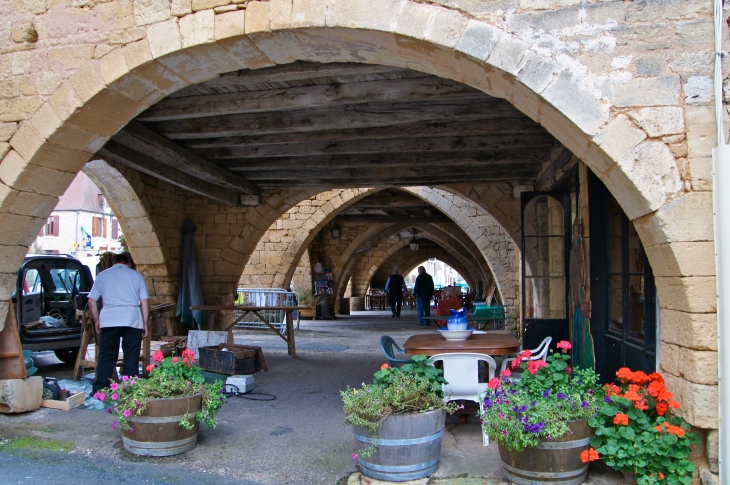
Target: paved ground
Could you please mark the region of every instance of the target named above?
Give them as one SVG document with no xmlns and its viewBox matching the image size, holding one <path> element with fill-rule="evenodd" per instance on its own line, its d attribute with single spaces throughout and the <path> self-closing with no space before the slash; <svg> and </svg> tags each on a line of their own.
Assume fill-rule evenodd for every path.
<svg viewBox="0 0 730 485">
<path fill-rule="evenodd" d="M 198 446 L 187 454 L 165 458 L 141 458 L 122 450 L 119 433 L 110 429 L 111 416 L 92 408 L 63 411 L 44 409 L 22 415 L 0 415 L 0 483 L 86 484 L 107 482 L 142 483 L 277 485 L 316 484 L 364 484 L 352 459 L 353 443 L 350 427 L 345 426 L 339 391 L 371 381 L 372 375 L 384 361 L 379 345 L 380 335 L 389 334 L 401 345 L 413 333 L 434 331 L 434 327 L 417 327 L 414 311 L 405 311 L 400 319 L 392 319 L 389 312 L 363 312 L 346 319 L 303 322 L 296 334 L 299 359 L 287 356 L 285 342 L 271 332 L 248 330 L 236 332 L 236 342 L 263 346 L 269 371 L 255 374 L 257 392 L 275 395 L 277 400 L 270 401 L 230 398 L 219 414 L 219 427 L 210 430 L 202 426 Z M 472 417 L 467 425 L 460 425 L 455 417 L 449 417 L 443 443 L 440 468 L 429 483 L 468 485 L 504 483 L 496 446 L 483 447 L 478 422 Z M 42 375 L 68 378 L 72 369 L 59 363 L 51 354 L 37 355 Z M 616 475 L 600 472 L 591 479 L 592 483 L 620 483 Z"/>
</svg>

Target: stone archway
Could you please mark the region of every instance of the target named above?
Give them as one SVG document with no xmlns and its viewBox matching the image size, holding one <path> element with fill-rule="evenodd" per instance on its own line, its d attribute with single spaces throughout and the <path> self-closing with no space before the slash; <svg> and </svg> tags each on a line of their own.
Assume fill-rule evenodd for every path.
<svg viewBox="0 0 730 485">
<path fill-rule="evenodd" d="M 626 81 L 633 73 L 624 70 L 616 80 L 606 77 L 597 66 L 583 64 L 579 55 L 596 46 L 576 44 L 579 53 L 546 53 L 528 18 L 481 20 L 467 12 L 406 0 L 336 0 L 326 3 L 306 0 L 299 2 L 250 2 L 246 10 L 217 15 L 211 8 L 177 18 L 165 9 L 137 17 L 137 25 L 119 29 L 115 15 L 97 16 L 95 32 L 112 32 L 120 44 L 105 44 L 97 59 L 82 54 L 56 72 L 60 85 L 29 96 L 21 93 L 3 102 L 3 120 L 21 125 L 5 128 L 10 145 L 0 147 L 3 158 L 0 168 L 3 235 L 0 240 L 8 259 L 1 272 L 2 300 L 10 298 L 11 282 L 23 248 L 31 243 L 52 207 L 48 204 L 65 190 L 73 177 L 109 137 L 139 113 L 178 88 L 236 69 L 265 67 L 297 60 L 379 63 L 402 66 L 461 81 L 499 98 L 504 98 L 545 127 L 599 176 L 636 226 L 656 273 L 666 338 L 689 320 L 692 334 L 700 334 L 715 311 L 713 254 L 706 248 L 712 244 L 711 224 L 699 224 L 711 220 L 708 167 L 709 154 L 702 146 L 704 124 L 708 124 L 705 106 L 684 109 L 680 76 L 654 76 Z M 684 131 L 694 136 L 687 162 L 694 172 L 682 178 L 668 143 L 642 117 L 644 106 L 674 107 L 690 128 Z M 702 374 L 702 359 L 687 359 L 690 369 L 668 380 L 672 389 L 689 403 L 716 399 L 716 385 L 689 376 Z M 615 9 L 601 15 L 603 5 L 581 6 L 583 27 L 632 23 L 624 10 L 632 8 L 616 1 Z M 34 69 L 33 59 L 45 57 L 45 45 L 13 54 L 11 76 L 19 82 Z M 716 411 L 710 406 L 692 406 L 683 414 L 696 426 L 717 427 Z M 248 256 L 233 256 L 235 266 Z"/>
</svg>

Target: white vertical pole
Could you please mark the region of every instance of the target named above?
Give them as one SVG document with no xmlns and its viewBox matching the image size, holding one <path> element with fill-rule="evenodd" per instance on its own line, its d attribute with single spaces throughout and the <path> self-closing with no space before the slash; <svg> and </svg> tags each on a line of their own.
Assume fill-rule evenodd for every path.
<svg viewBox="0 0 730 485">
<path fill-rule="evenodd" d="M 730 419 L 728 419 L 728 406 L 730 406 L 730 386 L 724 381 L 730 378 L 730 356 L 726 355 L 729 348 L 724 350 L 724 342 L 730 334 L 730 323 L 727 317 L 727 303 L 730 299 L 730 287 L 724 268 L 725 263 L 730 263 L 730 147 L 725 144 L 723 98 L 723 84 L 721 64 L 723 55 L 722 48 L 722 31 L 723 15 L 722 0 L 714 0 L 715 67 L 714 74 L 714 88 L 717 134 L 717 146 L 713 151 L 713 213 L 716 271 L 718 332 L 718 375 L 719 391 L 718 395 L 719 443 L 719 475 L 720 483 L 726 483 L 730 474 L 728 453 L 730 449 Z"/>
</svg>

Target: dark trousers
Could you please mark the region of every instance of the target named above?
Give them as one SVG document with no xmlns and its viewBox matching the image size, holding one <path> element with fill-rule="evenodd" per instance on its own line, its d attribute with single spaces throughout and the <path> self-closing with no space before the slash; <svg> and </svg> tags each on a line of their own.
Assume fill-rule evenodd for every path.
<svg viewBox="0 0 730 485">
<path fill-rule="evenodd" d="M 416 295 L 416 306 L 418 317 L 418 325 L 430 325 L 430 320 L 422 319 L 423 316 L 430 316 L 430 311 L 431 295 Z"/>
<path fill-rule="evenodd" d="M 118 358 L 120 339 L 122 340 L 122 349 L 124 356 L 124 374 L 130 376 L 139 376 L 139 363 L 140 349 L 142 338 L 142 329 L 138 329 L 127 327 L 108 327 L 101 329 L 98 359 L 96 366 L 95 374 L 96 378 L 93 384 L 92 391 L 95 392 L 110 385 L 110 380 Z"/>
<path fill-rule="evenodd" d="M 393 316 L 400 316 L 403 299 L 403 293 L 397 294 L 389 294 L 389 302 Z"/>
</svg>

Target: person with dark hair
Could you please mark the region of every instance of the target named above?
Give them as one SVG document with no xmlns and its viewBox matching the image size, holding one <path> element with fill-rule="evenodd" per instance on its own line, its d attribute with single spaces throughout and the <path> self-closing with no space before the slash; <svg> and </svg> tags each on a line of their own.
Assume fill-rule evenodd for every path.
<svg viewBox="0 0 730 485">
<path fill-rule="evenodd" d="M 121 338 L 124 360 L 124 374 L 130 376 L 139 376 L 139 360 L 141 341 L 148 333 L 149 309 L 149 296 L 143 276 L 129 266 L 132 262 L 129 253 L 114 254 L 112 267 L 99 273 L 88 296 L 89 305 L 96 331 L 99 335 L 99 351 L 96 366 L 96 377 L 92 388 L 94 392 L 109 386 L 109 381 L 117 361 Z M 99 312 L 97 301 L 103 299 L 103 309 Z"/>
<path fill-rule="evenodd" d="M 416 279 L 413 291 L 416 299 L 416 306 L 418 317 L 418 326 L 426 326 L 430 325 L 429 320 L 422 318 L 430 316 L 430 305 L 434 290 L 434 283 L 432 278 L 426 271 L 424 266 L 418 266 L 418 275 Z"/>
<path fill-rule="evenodd" d="M 388 295 L 390 307 L 392 312 L 392 316 L 400 318 L 401 310 L 403 299 L 403 295 L 407 290 L 404 278 L 399 273 L 399 269 L 394 269 L 392 274 L 387 281 L 385 286 L 385 290 Z"/>
</svg>

